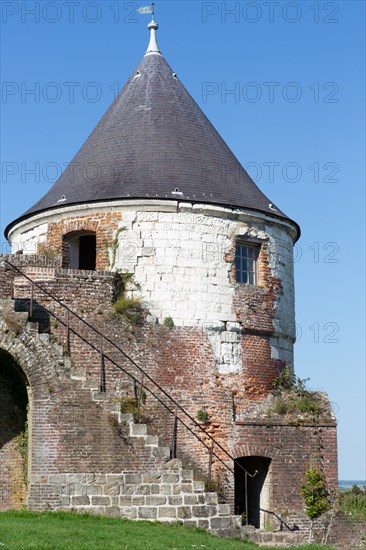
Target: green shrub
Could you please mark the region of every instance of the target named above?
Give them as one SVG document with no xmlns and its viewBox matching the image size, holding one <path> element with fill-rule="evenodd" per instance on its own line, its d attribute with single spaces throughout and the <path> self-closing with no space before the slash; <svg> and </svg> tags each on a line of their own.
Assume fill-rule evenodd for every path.
<svg viewBox="0 0 366 550">
<path fill-rule="evenodd" d="M 130 298 L 125 296 L 121 296 L 114 302 L 113 306 L 115 313 L 120 314 L 125 314 L 129 310 L 138 308 L 142 305 L 141 304 L 140 300 L 137 298 Z"/>
<path fill-rule="evenodd" d="M 208 420 L 209 416 L 207 412 L 201 409 L 197 411 L 196 416 L 199 421 L 203 423 L 206 423 Z"/>
<path fill-rule="evenodd" d="M 312 538 L 313 524 L 314 520 L 330 509 L 329 494 L 327 490 L 325 480 L 323 474 L 317 469 L 311 466 L 306 473 L 306 481 L 301 488 L 301 495 L 303 496 L 305 504 L 305 510 L 311 522 L 309 537 L 309 541 L 310 543 Z"/>
<path fill-rule="evenodd" d="M 174 327 L 174 323 L 172 318 L 170 316 L 165 318 L 163 323 L 166 328 L 172 329 Z"/>
</svg>

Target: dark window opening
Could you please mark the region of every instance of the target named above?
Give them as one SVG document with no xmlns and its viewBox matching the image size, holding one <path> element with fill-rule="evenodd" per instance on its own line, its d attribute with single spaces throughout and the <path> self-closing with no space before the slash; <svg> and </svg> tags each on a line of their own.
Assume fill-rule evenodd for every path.
<svg viewBox="0 0 366 550">
<path fill-rule="evenodd" d="M 271 461 L 270 458 L 255 456 L 245 457 L 236 459 L 234 468 L 235 476 L 235 513 L 238 515 L 245 513 L 249 524 L 257 528 L 264 527 L 261 524 L 261 511 L 268 510 L 269 491 L 268 472 Z M 257 471 L 257 473 L 254 477 L 246 476 L 242 468 L 252 475 Z"/>
<path fill-rule="evenodd" d="M 96 235 L 88 235 L 86 236 L 81 236 L 79 240 L 79 269 L 84 270 L 96 270 Z"/>
<path fill-rule="evenodd" d="M 64 237 L 66 245 L 65 252 L 65 267 L 68 267 L 72 269 L 89 270 L 96 270 L 96 234 L 91 232 L 83 231 L 81 232 L 76 232 L 68 234 Z"/>
<path fill-rule="evenodd" d="M 253 285 L 257 285 L 257 263 L 259 252 L 259 246 L 252 245 L 245 243 L 240 243 L 240 242 L 236 244 L 235 266 L 236 278 L 236 282 L 240 283 L 244 283 Z"/>
</svg>

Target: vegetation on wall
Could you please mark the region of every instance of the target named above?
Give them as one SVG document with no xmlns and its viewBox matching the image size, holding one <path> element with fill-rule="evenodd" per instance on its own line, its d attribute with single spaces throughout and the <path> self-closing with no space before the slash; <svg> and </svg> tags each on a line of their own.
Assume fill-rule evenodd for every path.
<svg viewBox="0 0 366 550">
<path fill-rule="evenodd" d="M 165 318 L 163 323 L 166 328 L 172 329 L 174 326 L 174 322 L 172 318 L 172 317 L 169 316 Z"/>
<path fill-rule="evenodd" d="M 290 369 L 286 367 L 273 382 L 273 393 L 275 397 L 272 408 L 273 413 L 283 416 L 289 416 L 300 415 L 311 421 L 316 422 L 322 417 L 323 421 L 332 420 L 330 412 L 326 406 L 319 393 L 311 391 L 307 389 L 307 383 L 309 379 L 303 379 L 296 377 Z"/>
<path fill-rule="evenodd" d="M 125 227 L 121 227 L 116 231 L 116 235 L 112 241 L 105 241 L 105 248 L 106 252 L 107 260 L 109 263 L 109 267 L 111 271 L 113 271 L 115 267 L 117 257 L 117 253 L 119 245 L 119 240 L 120 236 L 123 231 L 127 231 Z"/>
<path fill-rule="evenodd" d="M 304 499 L 306 513 L 310 519 L 311 523 L 309 538 L 309 542 L 311 542 L 313 533 L 313 526 L 314 520 L 330 509 L 331 506 L 329 497 L 329 493 L 327 490 L 324 475 L 318 468 L 310 467 L 306 473 L 306 479 L 301 488 L 301 494 Z"/>
<path fill-rule="evenodd" d="M 147 397 L 146 393 L 143 389 L 141 392 L 140 401 L 137 397 L 133 397 L 127 396 L 123 397 L 120 402 L 120 409 L 122 414 L 132 414 L 135 422 L 146 422 L 146 418 L 144 415 L 144 407 L 146 403 L 146 399 Z"/>
<path fill-rule="evenodd" d="M 29 441 L 29 403 L 26 409 L 26 418 L 25 422 L 24 429 L 17 437 L 18 448 L 23 461 L 23 465 L 24 479 L 25 483 L 28 484 L 28 463 Z"/>
<path fill-rule="evenodd" d="M 112 303 L 113 313 L 116 315 L 123 315 L 130 323 L 137 323 L 140 317 L 141 311 L 141 300 L 137 297 L 131 297 L 126 295 L 127 287 L 128 283 L 131 283 L 134 274 L 126 273 L 116 272 L 114 282 L 114 289 Z"/>
</svg>

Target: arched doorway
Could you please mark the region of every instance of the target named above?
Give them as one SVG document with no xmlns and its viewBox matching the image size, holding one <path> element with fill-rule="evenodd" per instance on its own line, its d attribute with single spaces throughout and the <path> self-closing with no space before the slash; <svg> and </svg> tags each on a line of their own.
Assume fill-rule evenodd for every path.
<svg viewBox="0 0 366 550">
<path fill-rule="evenodd" d="M 64 242 L 66 245 L 66 249 L 64 255 L 66 255 L 66 264 L 70 269 L 91 270 L 96 270 L 96 233 L 91 231 L 75 231 L 64 236 Z"/>
<path fill-rule="evenodd" d="M 27 380 L 22 370 L 9 353 L 0 348 L 0 510 L 11 509 L 19 509 L 25 504 L 27 483 L 28 459 L 28 401 Z"/>
<path fill-rule="evenodd" d="M 266 457 L 255 456 L 236 458 L 235 463 L 235 513 L 239 515 L 245 513 L 249 524 L 259 528 L 264 528 L 264 514 L 263 510 L 269 510 L 269 492 L 270 476 L 269 474 L 271 459 Z M 246 476 L 243 467 L 250 475 Z"/>
</svg>

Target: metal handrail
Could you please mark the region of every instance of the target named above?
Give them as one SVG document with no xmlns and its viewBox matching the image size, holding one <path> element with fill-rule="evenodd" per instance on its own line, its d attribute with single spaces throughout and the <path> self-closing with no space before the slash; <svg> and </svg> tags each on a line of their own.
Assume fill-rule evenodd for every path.
<svg viewBox="0 0 366 550">
<path fill-rule="evenodd" d="M 89 341 L 70 326 L 70 313 L 74 316 L 103 340 L 104 340 L 117 350 L 146 378 L 167 397 L 170 402 L 176 407 L 173 411 L 163 402 L 161 398 L 145 385 L 142 386 L 165 407 L 171 414 L 175 415 L 176 419 L 191 433 L 200 441 L 209 452 L 233 474 L 235 473 L 233 469 L 217 455 L 215 451 L 206 444 L 177 414 L 178 409 L 202 432 L 231 460 L 239 466 L 246 476 L 255 477 L 257 470 L 252 475 L 209 433 L 169 394 L 146 372 L 119 346 L 112 340 L 94 327 L 87 321 L 52 294 L 31 278 L 19 268 L 6 259 L 2 260 L 11 267 L 10 268 L 17 272 L 31 283 L 31 299 L 33 302 L 33 285 L 66 310 L 68 314 L 66 323 L 46 307 L 43 306 L 48 313 L 67 328 L 71 332 L 81 339 L 93 349 L 102 355 L 116 367 L 124 372 L 137 383 L 140 381 L 100 349 Z M 33 304 L 31 304 L 31 311 L 33 308 Z"/>
</svg>

